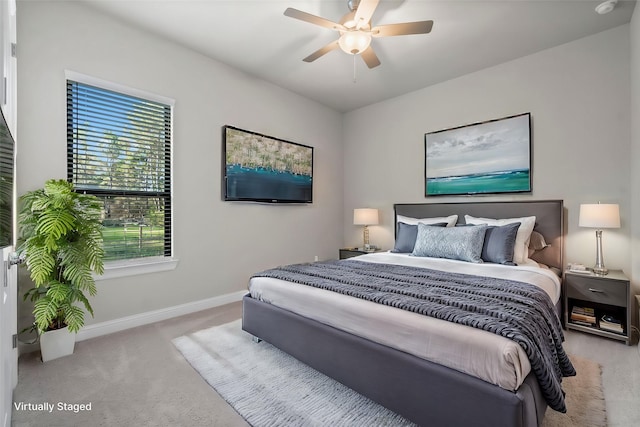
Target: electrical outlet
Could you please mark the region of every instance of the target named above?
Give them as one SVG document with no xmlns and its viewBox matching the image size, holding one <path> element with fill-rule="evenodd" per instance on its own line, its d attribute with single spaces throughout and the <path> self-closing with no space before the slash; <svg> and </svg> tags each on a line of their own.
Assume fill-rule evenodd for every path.
<svg viewBox="0 0 640 427">
<path fill-rule="evenodd" d="M 314 262 L 318 262 L 319 260 L 319 258 L 316 254 L 314 257 Z"/>
</svg>

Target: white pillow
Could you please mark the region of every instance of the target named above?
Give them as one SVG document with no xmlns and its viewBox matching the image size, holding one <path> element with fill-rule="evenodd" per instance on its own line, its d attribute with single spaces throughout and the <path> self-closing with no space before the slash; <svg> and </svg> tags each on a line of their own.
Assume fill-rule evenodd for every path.
<svg viewBox="0 0 640 427">
<path fill-rule="evenodd" d="M 520 222 L 521 224 L 518 228 L 514 250 L 513 262 L 519 265 L 526 264 L 528 259 L 528 248 L 529 240 L 535 224 L 536 218 L 535 216 L 516 218 L 496 219 L 476 217 L 465 215 L 465 223 L 476 225 L 483 224 L 499 226 Z"/>
<path fill-rule="evenodd" d="M 416 225 L 420 223 L 426 224 L 447 223 L 447 227 L 452 227 L 456 224 L 458 216 L 456 215 L 452 215 L 445 217 L 419 218 L 419 219 L 405 216 L 401 215 L 397 215 L 397 222 L 400 222 L 411 225 Z"/>
</svg>

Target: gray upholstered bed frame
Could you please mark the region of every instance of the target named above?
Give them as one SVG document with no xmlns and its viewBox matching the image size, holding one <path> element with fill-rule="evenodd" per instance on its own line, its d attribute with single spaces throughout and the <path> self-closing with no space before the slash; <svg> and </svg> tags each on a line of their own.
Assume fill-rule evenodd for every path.
<svg viewBox="0 0 640 427">
<path fill-rule="evenodd" d="M 247 295 L 243 301 L 243 330 L 270 343 L 307 364 L 390 409 L 423 426 L 540 426 L 547 406 L 536 380 L 530 373 L 516 392 L 511 392 L 476 378 L 331 327 L 257 300 Z M 461 223 L 465 214 L 479 217 L 504 218 L 536 215 L 536 228 L 552 246 L 537 254 L 537 260 L 553 267 L 562 268 L 564 214 L 562 200 L 545 201 L 458 203 L 413 204 L 398 204 L 394 206 L 396 214 L 420 218 L 458 214 Z"/>
</svg>

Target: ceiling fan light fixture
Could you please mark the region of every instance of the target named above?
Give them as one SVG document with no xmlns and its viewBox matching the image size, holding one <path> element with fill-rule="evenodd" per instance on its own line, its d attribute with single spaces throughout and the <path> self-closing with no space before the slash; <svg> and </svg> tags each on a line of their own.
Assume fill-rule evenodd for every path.
<svg viewBox="0 0 640 427">
<path fill-rule="evenodd" d="M 339 46 L 344 52 L 352 55 L 356 55 L 361 53 L 368 48 L 371 42 L 371 35 L 369 32 L 357 31 L 344 31 L 338 41 Z"/>
</svg>

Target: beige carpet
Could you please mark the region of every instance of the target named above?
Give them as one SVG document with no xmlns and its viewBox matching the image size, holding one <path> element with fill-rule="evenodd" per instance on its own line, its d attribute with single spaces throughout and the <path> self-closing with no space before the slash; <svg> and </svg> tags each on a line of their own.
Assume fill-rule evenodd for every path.
<svg viewBox="0 0 640 427">
<path fill-rule="evenodd" d="M 241 415 L 253 426 L 273 426 L 286 424 L 307 425 L 357 426 L 366 425 L 409 426 L 413 424 L 303 364 L 267 343 L 256 344 L 251 341 L 249 335 L 240 330 L 240 320 L 227 324 L 189 334 L 173 340 L 174 344 L 199 374 Z M 563 382 L 568 412 L 564 415 L 548 409 L 542 427 L 606 426 L 606 418 L 600 365 L 574 355 L 571 359 L 577 371 L 577 377 L 566 378 Z"/>
<path fill-rule="evenodd" d="M 605 402 L 603 392 L 600 364 L 577 356 L 569 356 L 578 374 L 574 377 L 570 377 L 563 380 L 563 388 L 566 393 L 566 399 L 567 413 L 563 414 L 550 409 L 546 412 L 542 427 L 603 427 L 607 426 Z"/>
</svg>

